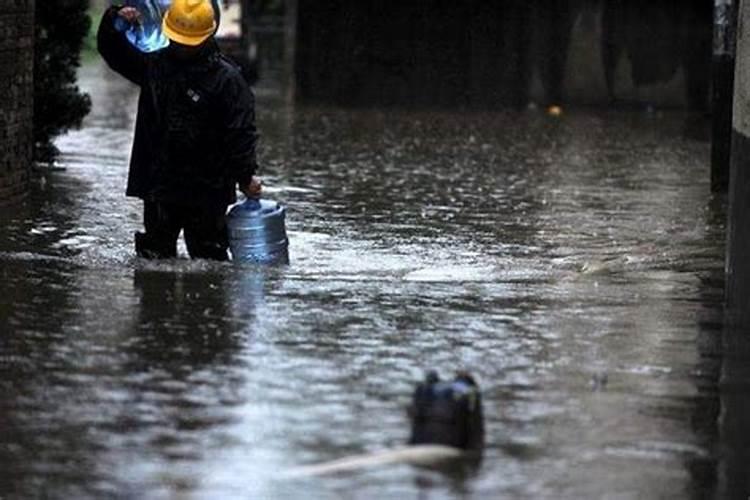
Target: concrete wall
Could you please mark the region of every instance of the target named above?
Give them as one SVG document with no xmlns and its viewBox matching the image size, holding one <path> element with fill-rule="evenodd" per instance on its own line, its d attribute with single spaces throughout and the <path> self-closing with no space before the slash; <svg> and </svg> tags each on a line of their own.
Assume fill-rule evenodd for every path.
<svg viewBox="0 0 750 500">
<path fill-rule="evenodd" d="M 11 203 L 23 198 L 26 193 L 31 165 L 32 145 L 33 77 L 33 22 L 34 0 L 0 0 L 0 205 Z"/>
<path fill-rule="evenodd" d="M 742 0 L 738 17 L 732 143 L 732 149 L 729 184 L 729 215 L 728 219 L 726 304 L 729 322 L 750 333 L 750 30 L 750 1 Z"/>
<path fill-rule="evenodd" d="M 581 6 L 574 19 L 563 87 L 566 101 L 583 104 L 606 104 L 613 97 L 621 101 L 653 105 L 663 107 L 688 108 L 703 112 L 708 108 L 711 68 L 712 2 L 692 1 L 674 5 L 668 2 L 648 1 L 648 9 L 641 10 L 642 20 L 635 17 L 638 5 L 632 2 L 609 2 L 614 8 L 608 6 L 608 2 L 587 2 Z M 644 73 L 638 69 L 644 65 L 643 58 L 654 58 L 654 66 L 675 68 L 673 76 L 662 75 L 653 81 L 637 82 L 633 76 Z M 648 48 L 649 39 L 654 43 L 654 51 L 644 50 L 628 53 L 627 46 L 638 42 L 640 37 Z M 536 81 L 531 94 L 538 99 L 542 96 L 541 86 Z M 611 91 L 607 85 L 607 72 L 612 74 Z M 630 9 L 617 8 L 624 5 Z M 608 50 L 614 55 L 608 57 Z"/>
</svg>

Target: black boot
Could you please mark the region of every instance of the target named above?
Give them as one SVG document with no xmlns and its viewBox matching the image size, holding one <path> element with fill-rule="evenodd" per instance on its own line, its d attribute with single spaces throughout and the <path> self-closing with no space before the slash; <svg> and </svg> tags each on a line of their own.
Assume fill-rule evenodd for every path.
<svg viewBox="0 0 750 500">
<path fill-rule="evenodd" d="M 135 232 L 135 247 L 136 253 L 139 257 L 149 259 L 159 259 L 176 258 L 176 245 L 158 241 L 147 233 L 139 232 Z"/>
</svg>

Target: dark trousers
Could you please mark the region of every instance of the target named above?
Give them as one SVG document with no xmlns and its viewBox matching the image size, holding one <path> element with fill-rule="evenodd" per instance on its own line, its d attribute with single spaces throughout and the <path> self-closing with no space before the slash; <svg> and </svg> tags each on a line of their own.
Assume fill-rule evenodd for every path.
<svg viewBox="0 0 750 500">
<path fill-rule="evenodd" d="M 148 201 L 144 201 L 144 221 L 145 233 L 136 233 L 135 244 L 138 256 L 151 259 L 174 258 L 177 254 L 177 241 L 180 231 L 184 230 L 184 238 L 190 258 L 198 258 L 227 261 L 228 236 L 225 218 L 226 206 L 194 206 Z"/>
</svg>

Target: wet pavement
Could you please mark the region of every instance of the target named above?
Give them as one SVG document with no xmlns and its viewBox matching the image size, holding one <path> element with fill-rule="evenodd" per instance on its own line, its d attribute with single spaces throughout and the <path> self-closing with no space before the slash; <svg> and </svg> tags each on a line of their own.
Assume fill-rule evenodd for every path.
<svg viewBox="0 0 750 500">
<path fill-rule="evenodd" d="M 82 129 L 59 139 L 64 170 L 44 173 L 27 205 L 0 213 L 0 498 L 54 497 L 183 498 L 746 498 L 749 348 L 741 336 L 721 330 L 724 206 L 709 194 L 709 145 L 682 137 L 686 116 L 675 112 L 575 110 L 556 120 L 536 111 L 496 114 L 290 107 L 264 88 L 257 93 L 263 174 L 268 196 L 287 204 L 291 265 L 272 269 L 186 260 L 150 264 L 133 258 L 132 233 L 140 227 L 140 204 L 123 196 L 136 99 L 136 90 L 95 63 L 83 69 L 81 85 L 92 94 L 94 109 Z M 428 367 L 449 373 L 464 366 L 476 374 L 484 393 L 488 444 L 480 467 L 448 471 L 399 465 L 327 477 L 291 480 L 282 476 L 289 468 L 400 445 L 409 437 L 405 408 L 414 384 Z"/>
</svg>

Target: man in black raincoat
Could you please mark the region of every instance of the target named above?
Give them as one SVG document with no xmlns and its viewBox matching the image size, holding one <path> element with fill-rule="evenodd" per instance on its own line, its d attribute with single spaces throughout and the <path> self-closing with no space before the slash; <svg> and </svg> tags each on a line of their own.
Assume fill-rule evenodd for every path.
<svg viewBox="0 0 750 500">
<path fill-rule="evenodd" d="M 164 17 L 163 30 L 171 42 L 167 48 L 151 53 L 143 53 L 133 46 L 116 26 L 118 17 L 131 24 L 139 22 L 140 13 L 132 7 L 111 7 L 105 11 L 98 33 L 98 50 L 111 68 L 141 88 L 126 194 L 144 200 L 144 233 L 136 233 L 136 253 L 145 258 L 168 258 L 176 256 L 176 244 L 180 231 L 184 230 L 186 245 L 191 258 L 227 259 L 228 238 L 224 216 L 228 205 L 236 201 L 235 186 L 250 198 L 260 196 L 260 181 L 255 177 L 257 133 L 255 123 L 254 96 L 237 67 L 221 54 L 213 38 L 216 28 L 215 13 L 209 0 L 174 0 Z"/>
</svg>

